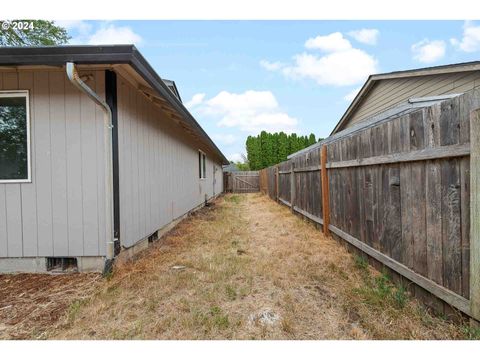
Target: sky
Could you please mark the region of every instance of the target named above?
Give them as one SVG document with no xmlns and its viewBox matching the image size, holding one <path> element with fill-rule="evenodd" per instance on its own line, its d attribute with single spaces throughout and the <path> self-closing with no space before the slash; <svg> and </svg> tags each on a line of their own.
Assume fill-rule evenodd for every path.
<svg viewBox="0 0 480 360">
<path fill-rule="evenodd" d="M 174 80 L 185 105 L 229 160 L 241 161 L 241 155 L 246 154 L 245 141 L 248 135 L 256 135 L 262 130 L 273 132 L 281 131 L 303 135 L 314 133 L 317 138 L 328 136 L 370 74 L 480 60 L 480 22 L 464 21 L 188 21 L 138 21 L 56 21 L 60 25 L 66 27 L 71 37 L 70 44 L 135 44 L 147 60 L 162 78 Z"/>
</svg>

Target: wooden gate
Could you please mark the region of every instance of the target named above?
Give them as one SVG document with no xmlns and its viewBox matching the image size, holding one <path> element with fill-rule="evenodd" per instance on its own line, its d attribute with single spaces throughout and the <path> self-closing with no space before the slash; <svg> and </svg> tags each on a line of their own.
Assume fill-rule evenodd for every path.
<svg viewBox="0 0 480 360">
<path fill-rule="evenodd" d="M 226 183 L 225 192 L 243 193 L 252 192 L 257 192 L 260 190 L 259 185 L 259 171 L 236 171 L 238 172 L 225 173 Z"/>
</svg>

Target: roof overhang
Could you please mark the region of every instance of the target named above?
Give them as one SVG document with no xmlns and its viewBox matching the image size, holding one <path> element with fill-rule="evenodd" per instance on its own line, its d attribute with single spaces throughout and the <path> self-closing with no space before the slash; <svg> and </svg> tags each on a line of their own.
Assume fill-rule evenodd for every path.
<svg viewBox="0 0 480 360">
<path fill-rule="evenodd" d="M 385 73 L 370 75 L 367 80 L 345 112 L 333 130 L 330 135 L 332 135 L 342 130 L 345 124 L 347 123 L 354 112 L 378 81 L 389 79 L 394 79 L 411 77 L 424 76 L 461 72 L 477 71 L 480 70 L 480 61 L 473 61 L 475 62 L 470 62 L 431 67 Z"/>
<path fill-rule="evenodd" d="M 0 48 L 0 66 L 62 66 L 69 62 L 73 62 L 80 65 L 121 64 L 129 65 L 149 85 L 160 98 L 165 100 L 181 117 L 192 130 L 205 142 L 224 164 L 229 164 L 228 160 L 177 97 L 172 92 L 160 77 L 136 48 L 134 45 L 108 45 L 104 46 L 63 46 L 41 47 L 6 47 Z"/>
</svg>

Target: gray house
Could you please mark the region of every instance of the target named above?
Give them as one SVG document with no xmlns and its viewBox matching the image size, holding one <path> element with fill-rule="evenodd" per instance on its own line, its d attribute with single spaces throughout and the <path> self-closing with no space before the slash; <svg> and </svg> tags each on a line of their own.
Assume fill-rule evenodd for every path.
<svg viewBox="0 0 480 360">
<path fill-rule="evenodd" d="M 73 46 L 0 49 L 0 271 L 45 271 L 60 266 L 72 266 L 81 271 L 102 271 L 122 251 L 128 253 L 144 247 L 177 220 L 223 191 L 222 165 L 229 162 L 183 105 L 174 82 L 161 79 L 133 45 L 114 46 Z"/>
<path fill-rule="evenodd" d="M 408 103 L 412 104 L 416 101 L 430 101 L 455 96 L 480 87 L 480 61 L 470 62 L 423 68 L 371 75 L 367 80 L 333 130 L 331 135 L 353 126 L 368 119 Z"/>
<path fill-rule="evenodd" d="M 372 121 L 396 115 L 411 108 L 423 107 L 434 102 L 458 96 L 465 92 L 480 88 L 480 61 L 469 62 L 385 73 L 370 75 L 329 136 L 337 134 L 348 128 L 360 127 L 367 121 Z M 320 147 L 323 143 L 317 143 L 288 156 L 289 159 L 308 152 L 313 149 Z"/>
</svg>

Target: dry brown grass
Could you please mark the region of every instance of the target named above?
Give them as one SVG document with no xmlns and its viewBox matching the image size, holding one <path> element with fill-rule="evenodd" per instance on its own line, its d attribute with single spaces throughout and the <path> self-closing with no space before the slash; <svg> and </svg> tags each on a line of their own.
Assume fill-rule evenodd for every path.
<svg viewBox="0 0 480 360">
<path fill-rule="evenodd" d="M 415 301 L 405 298 L 376 272 L 357 261 L 334 240 L 325 238 L 313 225 L 291 214 L 288 209 L 259 194 L 229 195 L 219 199 L 214 208 L 206 208 L 180 224 L 165 238 L 149 249 L 136 261 L 117 268 L 109 279 L 104 280 L 91 300 L 73 305 L 60 322 L 44 336 L 50 338 L 85 339 L 348 339 L 386 338 L 422 339 L 459 338 L 463 336 L 461 328 L 423 312 Z M 262 313 L 274 320 L 272 324 L 262 322 Z M 173 270 L 172 266 L 186 266 L 184 270 Z"/>
<path fill-rule="evenodd" d="M 58 323 L 59 319 L 63 317 L 67 309 L 74 307 L 86 299 L 91 297 L 95 290 L 97 283 L 101 282 L 100 275 L 94 274 L 70 274 L 66 275 L 60 274 L 56 275 L 40 274 L 19 274 L 17 275 L 0 275 L 0 339 L 33 339 L 43 337 L 46 330 Z"/>
</svg>

